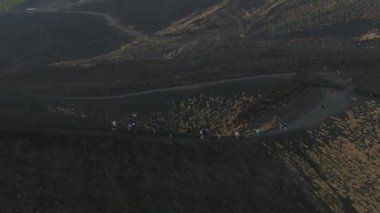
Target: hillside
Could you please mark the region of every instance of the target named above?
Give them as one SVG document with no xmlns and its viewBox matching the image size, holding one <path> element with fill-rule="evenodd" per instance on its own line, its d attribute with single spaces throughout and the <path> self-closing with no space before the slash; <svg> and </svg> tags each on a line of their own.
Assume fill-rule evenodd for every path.
<svg viewBox="0 0 380 213">
<path fill-rule="evenodd" d="M 0 4 L 0 13 L 8 12 L 9 11 L 15 8 L 16 7 L 17 7 L 25 1 L 23 0 L 4 0 L 6 1 L 1 1 Z"/>
<path fill-rule="evenodd" d="M 379 210 L 379 206 L 378 199 L 380 195 L 378 188 L 380 187 L 379 178 L 379 168 L 380 164 L 379 159 L 379 122 L 380 110 L 378 102 L 370 101 L 364 104 L 349 110 L 341 116 L 335 116 L 318 128 L 312 131 L 308 131 L 311 139 L 307 140 L 299 138 L 294 140 L 287 144 L 279 143 L 273 149 L 273 155 L 279 154 L 289 167 L 297 171 L 301 174 L 306 175 L 316 188 L 316 194 L 329 205 L 334 212 L 375 212 Z"/>
<path fill-rule="evenodd" d="M 300 212 L 358 212 L 377 211 L 379 207 L 378 199 L 379 175 L 379 146 L 377 138 L 379 133 L 379 105 L 374 101 L 369 101 L 332 118 L 318 128 L 308 132 L 298 131 L 284 134 L 235 140 L 229 138 L 219 141 L 214 139 L 203 141 L 191 136 L 180 136 L 170 139 L 162 135 L 152 135 L 141 133 L 133 136 L 125 133 L 112 134 L 107 131 L 40 128 L 30 129 L 2 128 L 0 140 L 1 154 L 0 161 L 2 172 L 0 179 L 3 194 L 0 198 L 1 210 L 5 212 L 17 211 L 26 212 L 44 211 L 57 212 L 64 211 L 87 212 L 149 212 L 153 210 L 159 212 L 277 212 L 281 211 Z"/>
<path fill-rule="evenodd" d="M 223 211 L 246 212 L 258 211 L 263 212 L 277 212 L 285 209 L 289 211 L 309 212 L 327 208 L 312 194 L 311 188 L 304 189 L 304 183 L 294 178 L 290 172 L 278 161 L 269 158 L 259 144 L 243 144 L 235 145 L 229 142 L 208 144 L 194 143 L 190 140 L 183 143 L 177 140 L 167 141 L 160 139 L 142 139 L 126 137 L 111 137 L 107 134 L 31 133 L 2 132 L 1 137 L 2 156 L 0 162 L 2 169 L 1 183 L 2 191 L 0 200 L 2 212 L 18 211 L 25 212 L 58 212 L 62 211 L 89 212 L 160 212 L 219 212 Z M 10 152 L 2 152 L 5 150 L 15 150 Z"/>
<path fill-rule="evenodd" d="M 101 0 L 27 0 L 6 12 L 0 7 L 0 212 L 177 212 L 371 212 L 380 212 L 380 157 L 379 141 L 380 135 L 380 30 L 380 0 Z"/>
<path fill-rule="evenodd" d="M 133 91 L 161 87 L 171 82 L 177 85 L 194 83 L 212 78 L 220 79 L 269 73 L 283 72 L 285 69 L 290 72 L 318 72 L 326 64 L 332 69 L 348 69 L 351 75 L 356 76 L 357 82 L 366 81 L 358 72 L 366 72 L 369 80 L 377 76 L 375 69 L 379 69 L 378 12 L 379 5 L 376 1 L 366 0 L 326 1 L 322 0 L 314 1 L 299 0 L 271 1 L 226 0 L 217 2 L 207 1 L 198 2 L 188 1 L 177 3 L 166 2 L 158 6 L 152 5 L 147 1 L 122 1 L 87 1 L 70 6 L 70 11 L 89 18 L 104 18 L 115 31 L 124 31 L 131 40 L 123 45 L 117 42 L 112 46 L 113 50 L 99 54 L 95 57 L 80 53 L 72 60 L 67 61 L 63 56 L 60 61 L 54 60 L 54 67 L 44 67 L 36 72 L 35 78 L 39 78 L 41 72 L 49 72 L 52 68 L 57 74 L 50 79 L 60 86 L 60 79 L 67 79 L 73 83 L 83 85 L 86 80 L 77 83 L 77 79 L 69 74 L 73 72 L 86 78 L 93 79 L 87 72 L 96 73 L 96 77 L 102 74 L 102 82 L 110 86 L 102 88 L 88 86 L 90 90 L 103 90 L 95 93 L 111 94 L 120 91 Z M 69 10 L 57 3 L 50 12 L 63 14 Z M 364 84 L 364 90 L 371 90 L 378 93 L 378 87 Z M 120 76 L 124 83 L 115 80 L 113 76 Z M 25 3 L 27 5 L 37 2 L 32 0 Z M 46 60 L 40 66 L 44 66 L 50 61 Z M 370 60 L 370 67 L 363 65 Z M 23 85 L 20 81 L 14 85 Z M 160 72 L 160 79 L 155 78 Z M 18 79 L 24 74 L 19 74 Z"/>
<path fill-rule="evenodd" d="M 179 19 L 187 16 L 195 11 L 199 11 L 211 6 L 217 2 L 217 0 L 184 0 L 180 1 L 174 0 L 152 1 L 148 0 L 110 0 L 108 1 L 89 3 L 75 9 L 89 11 L 96 11 L 111 14 L 114 16 L 119 18 L 124 25 L 134 25 L 137 29 L 150 33 L 157 31 L 165 27 L 172 22 Z"/>
<path fill-rule="evenodd" d="M 12 69 L 16 68 L 32 66 L 38 66 L 64 60 L 71 60 L 80 57 L 92 57 L 109 52 L 131 39 L 111 28 L 107 27 L 103 19 L 95 17 L 85 16 L 78 14 L 71 15 L 42 13 L 43 14 L 6 14 L 0 15 L 0 70 Z"/>
</svg>

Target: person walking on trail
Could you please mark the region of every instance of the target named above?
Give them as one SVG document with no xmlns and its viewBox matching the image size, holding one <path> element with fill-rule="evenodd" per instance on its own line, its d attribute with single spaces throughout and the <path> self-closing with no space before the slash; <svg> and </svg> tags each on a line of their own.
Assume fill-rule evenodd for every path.
<svg viewBox="0 0 380 213">
<path fill-rule="evenodd" d="M 287 131 L 288 126 L 287 123 L 284 123 L 283 126 L 283 130 L 286 131 Z"/>
<path fill-rule="evenodd" d="M 127 125 L 127 129 L 129 133 L 130 132 L 132 131 L 132 123 L 129 122 Z"/>
<path fill-rule="evenodd" d="M 245 131 L 245 136 L 246 138 L 250 137 L 252 131 L 248 129 Z"/>
<path fill-rule="evenodd" d="M 154 134 L 156 134 L 157 130 L 157 125 L 155 124 L 153 124 L 152 129 Z"/>
<path fill-rule="evenodd" d="M 201 129 L 200 132 L 200 139 L 203 140 L 204 138 L 204 129 Z"/>
<path fill-rule="evenodd" d="M 255 134 L 257 137 L 260 136 L 260 129 L 255 129 Z"/>
<path fill-rule="evenodd" d="M 238 140 L 240 135 L 240 132 L 239 131 L 235 131 L 234 135 L 236 140 Z"/>
<path fill-rule="evenodd" d="M 132 129 L 134 134 L 138 133 L 137 132 L 137 127 L 135 122 L 133 122 L 132 125 Z"/>
<path fill-rule="evenodd" d="M 117 122 L 116 121 L 112 121 L 112 130 L 113 132 L 117 132 Z"/>
<path fill-rule="evenodd" d="M 217 131 L 217 136 L 218 140 L 221 140 L 222 135 L 221 131 Z"/>
<path fill-rule="evenodd" d="M 281 123 L 279 123 L 279 130 L 282 131 L 283 129 L 283 124 Z"/>
<path fill-rule="evenodd" d="M 209 136 L 209 130 L 208 129 L 204 129 L 203 136 L 204 134 L 204 138 L 208 138 Z"/>
</svg>

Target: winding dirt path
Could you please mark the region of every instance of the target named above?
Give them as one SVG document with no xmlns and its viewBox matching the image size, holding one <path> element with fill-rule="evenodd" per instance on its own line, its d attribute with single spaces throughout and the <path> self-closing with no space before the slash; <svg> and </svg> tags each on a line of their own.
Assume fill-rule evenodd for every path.
<svg viewBox="0 0 380 213">
<path fill-rule="evenodd" d="M 267 137 L 278 136 L 280 137 L 290 135 L 294 132 L 315 127 L 319 125 L 332 116 L 345 111 L 351 104 L 350 98 L 353 90 L 353 85 L 345 85 L 344 89 L 337 91 L 327 90 L 320 101 L 314 105 L 304 108 L 305 112 L 295 117 L 287 122 L 288 126 L 288 132 L 280 131 L 277 126 L 261 134 L 262 136 L 260 140 Z M 158 89 L 138 92 L 112 96 L 100 97 L 65 97 L 53 96 L 31 95 L 26 95 L 23 97 L 51 100 L 108 100 L 128 98 L 128 97 L 143 96 L 149 94 L 160 95 L 158 94 L 173 91 L 182 91 L 196 89 L 216 85 L 222 85 L 226 83 L 236 82 L 248 80 L 253 80 L 294 77 L 297 73 L 283 73 L 281 74 L 276 74 L 256 76 L 244 78 L 223 80 L 221 81 L 207 82 L 191 85 L 173 87 L 169 88 Z M 344 82 L 342 78 L 338 77 L 332 73 L 319 73 L 315 75 L 324 79 L 329 80 L 342 86 Z M 164 132 L 160 136 L 165 137 Z"/>
<path fill-rule="evenodd" d="M 352 85 L 344 85 L 345 83 L 343 79 L 332 73 L 317 73 L 314 75 L 323 79 L 329 80 L 341 86 L 346 86 L 345 88 L 339 91 L 333 90 L 329 90 L 324 93 L 321 101 L 311 108 L 305 113 L 298 117 L 288 121 L 287 123 L 289 132 L 304 129 L 312 128 L 318 126 L 333 115 L 344 112 L 351 104 L 350 98 L 354 88 Z M 272 135 L 287 134 L 287 132 L 280 131 L 279 127 L 275 127 L 264 133 L 263 135 L 268 136 Z"/>
<path fill-rule="evenodd" d="M 197 89 L 205 87 L 227 83 L 243 81 L 248 80 L 269 79 L 278 78 L 283 78 L 292 77 L 296 75 L 296 73 L 282 73 L 280 74 L 272 74 L 256 76 L 241 78 L 233 79 L 229 79 L 217 81 L 206 82 L 190 85 L 179 86 L 167 88 L 157 89 L 138 92 L 111 96 L 97 97 L 67 97 L 55 96 L 33 95 L 26 95 L 24 96 L 35 98 L 45 99 L 66 100 L 101 100 L 120 99 L 125 98 L 145 95 L 150 94 L 157 94 L 165 92 L 174 91 L 188 90 Z"/>
</svg>

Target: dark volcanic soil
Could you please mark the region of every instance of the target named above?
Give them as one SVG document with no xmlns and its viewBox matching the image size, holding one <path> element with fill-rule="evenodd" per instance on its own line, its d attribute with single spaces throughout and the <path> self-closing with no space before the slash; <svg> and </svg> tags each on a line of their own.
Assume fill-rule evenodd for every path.
<svg viewBox="0 0 380 213">
<path fill-rule="evenodd" d="M 0 166 L 1 170 L 0 183 L 1 190 L 0 207 L 1 212 L 150 212 L 314 212 L 318 211 L 329 212 L 313 194 L 311 186 L 296 178 L 281 163 L 267 155 L 264 148 L 259 144 L 233 144 L 229 142 L 217 143 L 179 143 L 175 140 L 171 141 L 162 141 L 158 139 L 151 141 L 126 137 L 114 137 L 108 134 L 88 134 L 36 132 L 32 133 L 8 131 L 1 131 L 0 146 Z"/>
<path fill-rule="evenodd" d="M 134 25 L 137 29 L 148 32 L 155 32 L 166 26 L 171 22 L 183 18 L 192 13 L 206 8 L 217 2 L 217 0 L 163 0 L 159 1 L 145 0 L 108 0 L 110 1 L 96 2 L 77 8 L 81 10 L 104 12 L 112 15 L 121 19 L 122 23 L 126 25 Z"/>
<path fill-rule="evenodd" d="M 98 55 L 107 53 L 116 49 L 130 40 L 129 37 L 115 29 L 108 27 L 103 18 L 85 15 L 75 14 L 53 14 L 45 13 L 27 14 L 12 14 L 0 15 L 0 71 L 1 69 L 44 64 L 66 60 L 71 60 L 84 57 L 93 57 Z"/>
</svg>

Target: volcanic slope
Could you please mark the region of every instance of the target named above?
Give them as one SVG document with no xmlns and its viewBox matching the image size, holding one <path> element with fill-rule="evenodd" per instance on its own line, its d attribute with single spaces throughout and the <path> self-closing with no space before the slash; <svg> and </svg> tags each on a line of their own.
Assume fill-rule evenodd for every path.
<svg viewBox="0 0 380 213">
<path fill-rule="evenodd" d="M 187 15 L 182 18 L 174 19 L 164 25 L 155 34 L 149 34 L 143 39 L 137 39 L 112 52 L 100 56 L 56 63 L 54 69 L 64 72 L 72 70 L 79 74 L 87 75 L 87 67 L 91 67 L 94 73 L 110 72 L 110 76 L 118 75 L 125 79 L 124 88 L 147 89 L 160 86 L 159 80 L 155 76 L 159 74 L 161 79 L 168 79 L 176 84 L 189 84 L 213 77 L 219 79 L 243 76 L 249 76 L 271 72 L 311 72 L 320 71 L 325 64 L 329 65 L 329 69 L 337 69 L 341 68 L 356 72 L 360 71 L 366 72 L 368 76 L 375 76 L 374 72 L 379 68 L 379 51 L 380 43 L 378 37 L 379 17 L 376 11 L 380 10 L 378 1 L 339 0 L 327 2 L 323 0 L 313 1 L 296 0 L 290 1 L 221 1 Z M 102 79 L 109 84 L 119 84 L 106 76 Z M 126 79 L 132 76 L 136 77 L 137 81 L 130 82 Z M 144 85 L 137 85 L 139 77 L 144 81 Z M 102 12 L 117 16 L 111 10 Z M 364 66 L 370 62 L 372 67 Z M 137 29 L 140 25 L 134 24 Z"/>
<path fill-rule="evenodd" d="M 330 212 L 328 207 L 314 195 L 312 186 L 300 178 L 294 178 L 291 172 L 280 162 L 271 158 L 260 144 L 234 144 L 234 142 L 198 143 L 191 139 L 172 139 L 137 138 L 127 136 L 97 133 L 49 131 L 2 131 L 0 139 L 1 154 L 0 161 L 2 172 L 1 179 L 2 195 L 0 200 L 2 212 L 21 211 L 58 212 L 63 211 L 86 212 L 152 212 L 219 212 L 223 211 L 244 212 L 276 212 L 284 210 L 292 212 L 313 212 L 317 211 Z"/>
<path fill-rule="evenodd" d="M 211 139 L 201 141 L 195 137 L 181 136 L 170 138 L 160 135 L 131 135 L 101 131 L 42 128 L 16 129 L 2 127 L 0 131 L 0 144 L 1 150 L 0 165 L 3 170 L 0 179 L 3 194 L 0 198 L 1 210 L 7 212 L 31 210 L 57 212 L 61 211 L 92 212 L 122 211 L 129 212 L 149 212 L 153 209 L 158 212 L 218 212 L 222 211 L 235 212 L 336 212 L 377 211 L 379 206 L 379 141 L 378 142 L 380 109 L 377 101 L 373 100 L 352 108 L 342 114 L 335 116 L 315 130 L 304 132 L 289 132 L 269 137 L 249 138 L 237 140 L 228 138 L 221 141 Z"/>
<path fill-rule="evenodd" d="M 71 1 L 65 0 L 57 1 L 29 0 L 22 5 L 21 8 L 26 8 L 30 7 L 39 10 L 45 10 L 66 11 L 70 10 L 75 11 L 88 11 L 108 14 L 120 20 L 120 23 L 127 25 L 133 25 L 138 29 L 147 32 L 153 32 L 159 30 L 167 25 L 171 22 L 181 18 L 183 18 L 196 11 L 204 9 L 218 2 L 218 0 L 185 0 L 181 1 L 169 0 L 160 1 L 140 0 L 100 0 Z"/>
<path fill-rule="evenodd" d="M 109 27 L 103 18 L 78 14 L 26 13 L 9 13 L 0 15 L 0 74 L 15 69 L 22 72 L 28 70 L 30 66 L 43 66 L 57 61 L 68 60 L 85 57 L 92 57 L 109 52 L 130 41 L 131 37 L 128 36 L 116 29 Z"/>
</svg>

